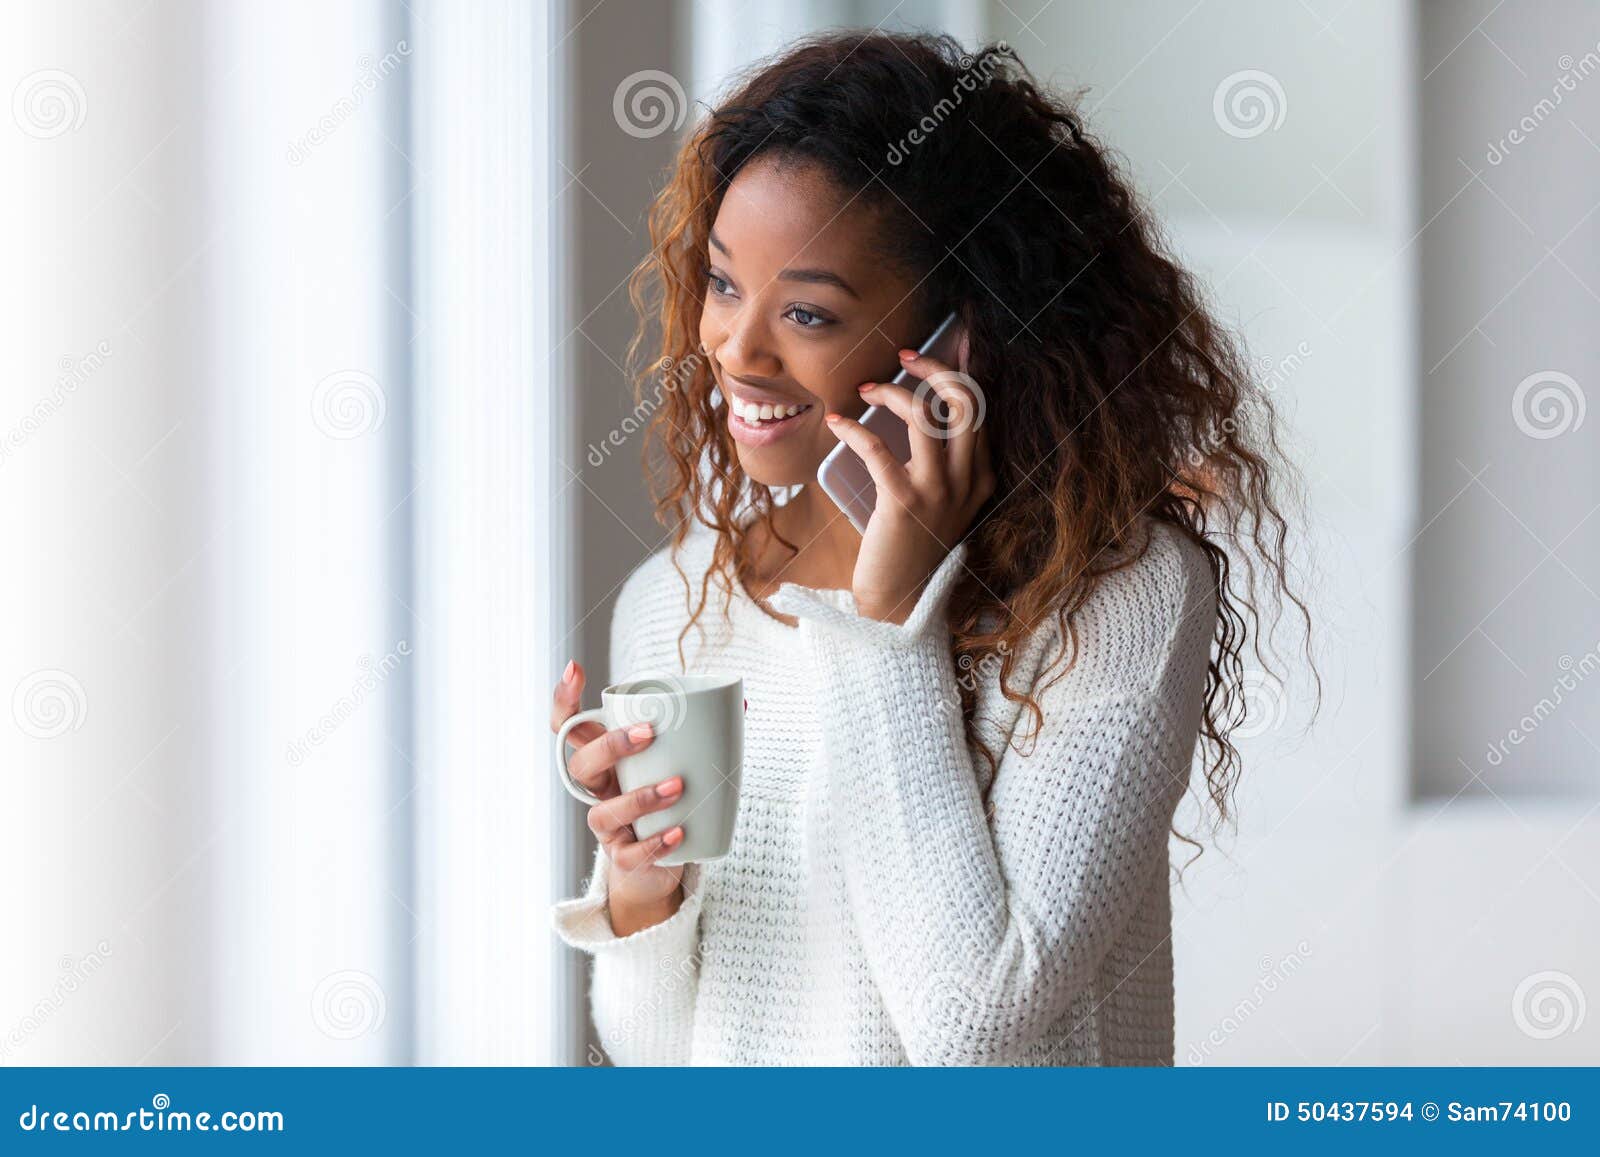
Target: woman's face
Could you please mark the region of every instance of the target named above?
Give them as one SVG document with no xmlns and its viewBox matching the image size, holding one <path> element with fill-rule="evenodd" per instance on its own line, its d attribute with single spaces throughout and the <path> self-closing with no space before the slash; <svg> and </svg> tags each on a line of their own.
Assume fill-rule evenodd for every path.
<svg viewBox="0 0 1600 1157">
<path fill-rule="evenodd" d="M 919 306 L 913 283 L 872 257 L 877 216 L 858 202 L 849 203 L 816 168 L 761 159 L 746 165 L 730 185 L 713 225 L 706 261 L 709 268 L 699 332 L 724 401 L 723 411 L 743 470 L 756 481 L 772 486 L 808 483 L 837 441 L 823 419 L 827 411 L 857 418 L 866 407 L 856 388 L 864 382 L 886 380 L 898 371 L 897 349 L 917 346 L 928 335 L 917 333 Z"/>
</svg>

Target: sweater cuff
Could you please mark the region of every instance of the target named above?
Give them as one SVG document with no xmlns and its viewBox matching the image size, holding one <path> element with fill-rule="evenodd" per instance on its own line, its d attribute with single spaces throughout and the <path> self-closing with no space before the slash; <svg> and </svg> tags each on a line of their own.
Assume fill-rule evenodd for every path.
<svg viewBox="0 0 1600 1157">
<path fill-rule="evenodd" d="M 597 863 L 585 896 L 558 902 L 552 908 L 552 922 L 557 935 L 569 946 L 594 955 L 638 954 L 653 961 L 682 958 L 691 955 L 695 946 L 701 902 L 700 876 L 701 864 L 686 864 L 682 879 L 683 898 L 678 910 L 668 919 L 624 937 L 617 937 L 611 926 L 608 904 L 608 879 L 610 860 L 597 848 Z"/>
<path fill-rule="evenodd" d="M 793 583 L 784 583 L 768 600 L 773 609 L 810 622 L 821 631 L 842 634 L 881 646 L 900 649 L 913 647 L 926 636 L 943 634 L 946 627 L 945 608 L 965 561 L 968 545 L 962 540 L 945 558 L 929 577 L 911 613 L 902 624 L 873 619 L 833 604 L 821 593 Z"/>
</svg>

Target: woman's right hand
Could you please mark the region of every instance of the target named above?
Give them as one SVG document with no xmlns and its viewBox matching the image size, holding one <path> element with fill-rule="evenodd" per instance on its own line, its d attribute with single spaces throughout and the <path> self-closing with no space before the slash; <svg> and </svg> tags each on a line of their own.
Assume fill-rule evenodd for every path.
<svg viewBox="0 0 1600 1157">
<path fill-rule="evenodd" d="M 588 824 L 611 862 L 608 892 L 613 928 L 620 935 L 656 923 L 677 911 L 683 866 L 662 866 L 655 861 L 683 841 L 682 825 L 638 841 L 631 825 L 642 816 L 675 805 L 684 790 L 681 775 L 621 794 L 614 769 L 618 759 L 645 749 L 653 739 L 648 724 L 608 731 L 595 722 L 576 726 L 567 737 L 577 749 L 567 764 L 573 779 L 602 801 L 588 809 Z M 579 709 L 585 674 L 576 662 L 569 663 L 555 691 L 550 727 L 554 733 Z"/>
</svg>

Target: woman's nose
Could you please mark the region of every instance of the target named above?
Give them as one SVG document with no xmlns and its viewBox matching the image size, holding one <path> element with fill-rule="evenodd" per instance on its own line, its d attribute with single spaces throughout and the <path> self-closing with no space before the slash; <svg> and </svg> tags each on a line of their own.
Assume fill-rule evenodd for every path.
<svg viewBox="0 0 1600 1157">
<path fill-rule="evenodd" d="M 726 372 L 735 376 L 768 377 L 777 376 L 781 366 L 772 345 L 770 332 L 751 310 L 744 310 L 727 325 L 719 341 L 708 342 L 712 353 Z"/>
</svg>

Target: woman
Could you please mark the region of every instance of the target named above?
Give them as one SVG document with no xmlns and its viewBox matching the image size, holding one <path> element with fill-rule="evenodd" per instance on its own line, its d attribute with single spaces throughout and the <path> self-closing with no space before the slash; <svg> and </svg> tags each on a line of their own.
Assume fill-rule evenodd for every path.
<svg viewBox="0 0 1600 1157">
<path fill-rule="evenodd" d="M 653 391 L 657 510 L 673 539 L 624 584 L 612 619 L 612 677 L 659 668 L 743 674 L 748 697 L 742 802 L 734 848 L 724 860 L 680 869 L 656 864 L 683 829 L 636 841 L 630 824 L 679 798 L 680 778 L 618 795 L 613 762 L 650 744 L 649 731 L 575 730 L 571 771 L 603 800 L 588 816 L 600 846 L 588 894 L 556 907 L 561 937 L 593 956 L 592 1011 L 606 1055 L 618 1063 L 1172 1064 L 1174 1044 L 1168 833 L 1200 738 L 1208 795 L 1225 821 L 1238 763 L 1232 746 L 1258 574 L 1284 595 L 1284 521 L 1268 487 L 1279 471 L 1270 413 L 1185 274 L 1162 254 L 1132 193 L 1069 106 L 1039 90 L 1004 44 L 966 58 L 951 39 L 870 33 L 811 38 L 752 76 L 691 135 L 651 213 L 653 252 L 632 288 L 641 310 L 652 297 L 670 383 Z M 819 463 L 841 439 L 869 463 L 879 499 L 861 535 L 814 482 Z M 911 424 L 914 456 L 904 466 L 856 421 L 871 403 Z M 951 310 L 967 333 L 957 367 L 913 351 Z M 554 695 L 553 727 L 578 710 L 586 676 L 571 663 Z M 915 391 L 883 384 L 902 365 L 925 384 Z M 1228 582 L 1236 560 L 1246 561 L 1243 592 Z"/>
</svg>

